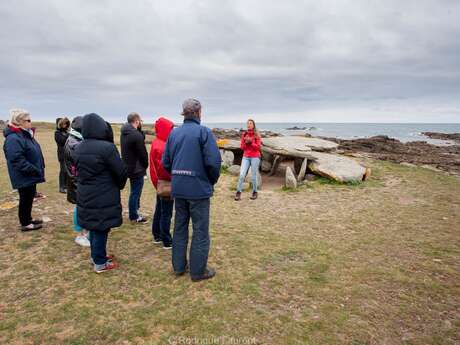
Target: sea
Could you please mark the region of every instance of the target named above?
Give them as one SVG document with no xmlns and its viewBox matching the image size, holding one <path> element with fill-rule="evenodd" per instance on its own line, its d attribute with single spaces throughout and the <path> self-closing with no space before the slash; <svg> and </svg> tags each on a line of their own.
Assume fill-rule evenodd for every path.
<svg viewBox="0 0 460 345">
<path fill-rule="evenodd" d="M 426 141 L 435 145 L 451 145 L 455 143 L 445 140 L 431 139 L 421 134 L 424 132 L 460 133 L 460 123 L 362 123 L 286 123 L 266 123 L 258 122 L 257 127 L 261 130 L 268 130 L 285 135 L 296 135 L 308 133 L 313 136 L 332 137 L 343 139 L 367 138 L 378 135 L 383 135 L 400 140 L 401 142 L 420 141 Z M 239 129 L 244 127 L 246 123 L 203 123 L 210 128 Z M 293 127 L 302 128 L 299 130 L 288 130 Z"/>
</svg>

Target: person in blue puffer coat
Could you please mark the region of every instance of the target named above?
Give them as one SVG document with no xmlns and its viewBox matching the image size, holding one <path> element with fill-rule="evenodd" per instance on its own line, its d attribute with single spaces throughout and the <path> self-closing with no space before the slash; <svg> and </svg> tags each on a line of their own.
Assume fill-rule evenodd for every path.
<svg viewBox="0 0 460 345">
<path fill-rule="evenodd" d="M 215 270 L 207 266 L 210 245 L 209 228 L 209 221 L 210 199 L 213 195 L 214 187 L 220 177 L 221 156 L 215 139 L 210 129 L 201 125 L 201 105 L 199 101 L 194 99 L 189 99 L 183 102 L 183 111 L 184 121 L 183 125 L 172 131 L 166 143 L 162 161 L 164 168 L 172 177 L 172 196 L 175 200 L 175 222 L 172 246 L 172 262 L 175 275 L 183 275 L 187 269 L 188 226 L 191 218 L 193 225 L 193 232 L 190 253 L 190 275 L 193 282 L 211 278 L 215 275 Z"/>
<path fill-rule="evenodd" d="M 10 112 L 10 120 L 8 126 L 4 130 L 5 141 L 3 148 L 7 163 L 11 183 L 13 188 L 18 190 L 19 196 L 19 204 L 18 213 L 22 231 L 39 230 L 42 226 L 42 220 L 32 218 L 32 207 L 36 191 L 36 185 L 45 182 L 45 167 L 44 160 L 40 145 L 35 139 L 35 130 L 32 126 L 30 114 L 28 111 L 21 109 L 12 109 Z"/>
</svg>

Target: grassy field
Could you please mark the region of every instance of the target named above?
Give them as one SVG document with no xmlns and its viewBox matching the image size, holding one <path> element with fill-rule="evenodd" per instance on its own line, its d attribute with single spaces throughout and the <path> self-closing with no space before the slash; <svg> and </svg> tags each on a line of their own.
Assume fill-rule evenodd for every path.
<svg viewBox="0 0 460 345">
<path fill-rule="evenodd" d="M 108 247 L 119 259 L 120 269 L 101 275 L 92 272 L 88 249 L 76 246 L 71 225 L 72 207 L 57 190 L 58 166 L 52 128 L 44 125 L 37 134 L 45 155 L 47 183 L 37 188 L 48 197 L 34 204 L 34 215 L 52 219 L 42 231 L 22 234 L 18 229 L 17 208 L 0 211 L 0 344 L 380 344 L 460 344 L 460 180 L 437 172 L 376 161 L 365 161 L 374 170 L 370 181 L 358 186 L 345 186 L 316 181 L 296 191 L 284 191 L 280 188 L 263 188 L 257 201 L 250 201 L 247 192 L 240 203 L 232 201 L 235 177 L 223 175 L 217 186 L 212 205 L 210 266 L 217 268 L 217 276 L 209 282 L 193 283 L 186 277 L 177 278 L 172 275 L 170 252 L 152 244 L 150 225 L 134 226 L 127 222 L 110 234 Z M 11 192 L 4 156 L 0 154 L 0 204 L 15 200 L 16 194 Z M 151 183 L 146 182 L 142 199 L 143 212 L 151 218 L 155 195 Z M 122 193 L 126 210 L 128 189 Z"/>
</svg>

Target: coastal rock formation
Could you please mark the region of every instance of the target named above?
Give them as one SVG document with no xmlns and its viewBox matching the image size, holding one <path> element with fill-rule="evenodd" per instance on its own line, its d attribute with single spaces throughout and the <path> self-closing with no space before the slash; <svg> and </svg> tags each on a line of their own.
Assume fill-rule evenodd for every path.
<svg viewBox="0 0 460 345">
<path fill-rule="evenodd" d="M 294 189 L 297 188 L 297 181 L 294 174 L 289 166 L 286 168 L 285 183 L 285 187 Z"/>
<path fill-rule="evenodd" d="M 293 126 L 294 127 L 289 127 L 285 129 L 287 130 L 307 130 L 307 127 L 303 127 Z"/>
<path fill-rule="evenodd" d="M 316 152 L 311 153 L 313 159 L 308 164 L 309 170 L 318 175 L 344 183 L 363 181 L 365 178 L 366 168 L 362 166 L 352 159 L 347 157 L 332 154 Z"/>
<path fill-rule="evenodd" d="M 450 141 L 454 141 L 460 143 L 460 133 L 447 133 L 429 132 L 422 132 L 421 134 L 428 137 L 432 139 L 437 139 Z"/>
<path fill-rule="evenodd" d="M 414 164 L 419 166 L 424 165 L 429 165 L 441 170 L 456 174 L 460 174 L 460 145 L 440 146 L 433 145 L 423 141 L 403 143 L 398 140 L 384 136 L 375 136 L 370 138 L 366 138 L 349 140 L 344 140 L 332 138 L 327 139 L 335 141 L 339 144 L 338 149 L 342 151 L 346 154 L 365 153 L 367 156 L 375 159 L 386 160 L 400 163 L 404 162 Z"/>
<path fill-rule="evenodd" d="M 241 137 L 242 129 L 229 129 L 217 128 L 213 128 L 212 131 L 216 139 L 230 139 L 237 140 L 239 141 Z M 259 130 L 259 132 L 262 138 L 276 137 L 280 136 L 280 134 L 267 130 Z"/>
</svg>

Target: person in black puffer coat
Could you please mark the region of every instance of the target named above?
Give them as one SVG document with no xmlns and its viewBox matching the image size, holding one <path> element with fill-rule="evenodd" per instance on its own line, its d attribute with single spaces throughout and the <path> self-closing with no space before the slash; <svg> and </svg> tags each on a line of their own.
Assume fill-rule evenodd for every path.
<svg viewBox="0 0 460 345">
<path fill-rule="evenodd" d="M 65 167 L 64 156 L 64 149 L 67 139 L 69 135 L 68 131 L 70 127 L 70 123 L 69 118 L 66 117 L 62 118 L 57 118 L 56 121 L 55 139 L 57 146 L 57 152 L 58 160 L 60 164 L 59 183 L 59 193 L 66 193 L 66 186 L 67 176 Z"/>
<path fill-rule="evenodd" d="M 116 263 L 106 253 L 107 236 L 112 228 L 122 226 L 122 207 L 120 197 L 120 190 L 124 188 L 127 180 L 127 170 L 113 141 L 113 132 L 111 126 L 98 115 L 93 113 L 83 116 L 83 122 L 82 135 L 84 139 L 75 150 L 77 177 L 77 208 L 78 224 L 90 232 L 91 256 L 94 263 L 94 269 L 98 274 L 117 267 Z"/>
<path fill-rule="evenodd" d="M 77 196 L 77 181 L 76 158 L 75 150 L 82 141 L 83 140 L 82 131 L 83 116 L 78 116 L 73 119 L 69 133 L 69 135 L 64 148 L 64 160 L 67 176 L 67 199 L 71 204 L 76 204 Z M 89 248 L 90 244 L 88 237 L 88 232 L 78 224 L 78 213 L 77 208 L 75 205 L 73 219 L 74 229 L 77 233 L 75 240 L 76 244 Z"/>
</svg>

